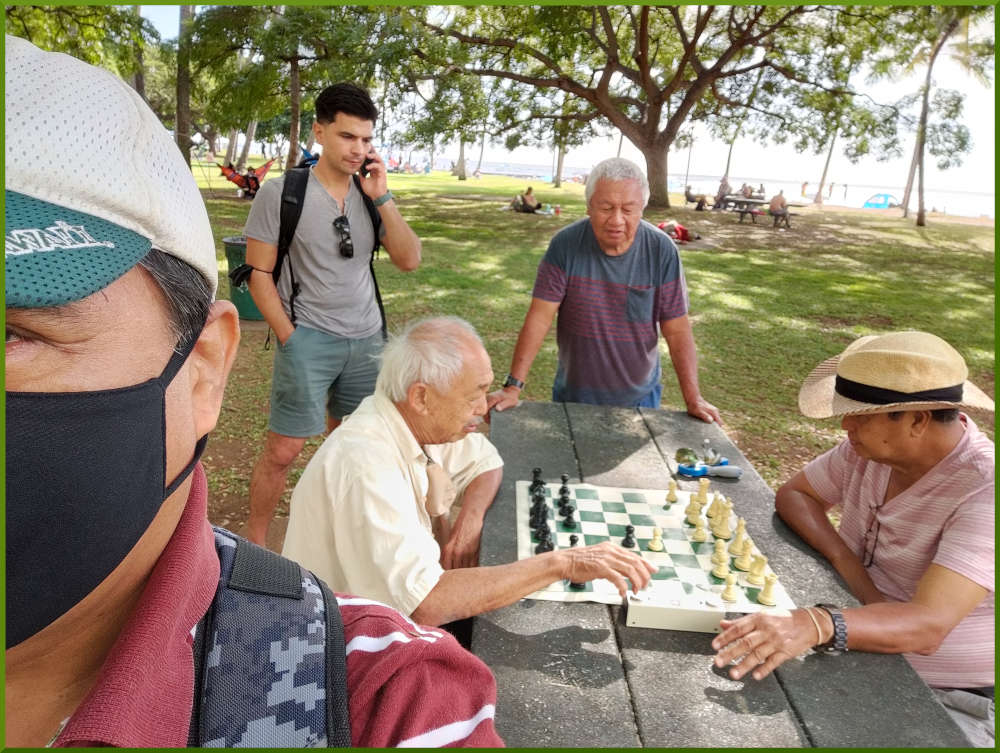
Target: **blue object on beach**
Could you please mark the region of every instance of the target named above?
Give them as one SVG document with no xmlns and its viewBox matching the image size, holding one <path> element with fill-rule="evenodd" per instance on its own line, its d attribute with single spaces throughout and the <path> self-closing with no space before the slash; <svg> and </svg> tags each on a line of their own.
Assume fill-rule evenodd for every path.
<svg viewBox="0 0 1000 753">
<path fill-rule="evenodd" d="M 899 206 L 899 203 L 895 196 L 885 193 L 879 193 L 873 195 L 863 204 L 863 208 L 877 208 L 884 209 Z"/>
</svg>

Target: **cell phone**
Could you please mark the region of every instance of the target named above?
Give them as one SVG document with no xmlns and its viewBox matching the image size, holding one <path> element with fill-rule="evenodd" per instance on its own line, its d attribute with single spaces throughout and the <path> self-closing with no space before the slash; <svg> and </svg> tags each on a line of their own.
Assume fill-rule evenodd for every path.
<svg viewBox="0 0 1000 753">
<path fill-rule="evenodd" d="M 369 165 L 376 161 L 372 158 L 366 158 L 362 164 L 360 172 L 363 177 L 368 177 L 369 173 Z"/>
</svg>

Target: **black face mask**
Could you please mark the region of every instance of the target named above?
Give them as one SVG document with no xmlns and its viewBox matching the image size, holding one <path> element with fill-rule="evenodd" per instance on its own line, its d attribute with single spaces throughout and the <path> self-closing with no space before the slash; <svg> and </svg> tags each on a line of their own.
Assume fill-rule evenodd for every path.
<svg viewBox="0 0 1000 753">
<path fill-rule="evenodd" d="M 6 648 L 10 648 L 37 633 L 88 595 L 121 563 L 146 530 L 164 501 L 190 475 L 204 448 L 207 436 L 198 441 L 193 459 L 167 487 L 165 480 L 166 462 L 165 390 L 194 347 L 195 337 L 179 352 L 175 352 L 160 376 L 135 386 L 107 390 L 71 393 L 6 392 Z"/>
</svg>

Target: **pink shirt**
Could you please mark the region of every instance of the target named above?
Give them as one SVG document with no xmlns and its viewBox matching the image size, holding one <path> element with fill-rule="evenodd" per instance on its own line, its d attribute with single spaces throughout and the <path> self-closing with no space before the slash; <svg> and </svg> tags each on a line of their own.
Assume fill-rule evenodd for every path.
<svg viewBox="0 0 1000 753">
<path fill-rule="evenodd" d="M 194 693 L 192 631 L 213 600 L 221 572 L 212 530 L 206 518 L 207 484 L 201 464 L 195 470 L 187 505 L 171 539 L 157 563 L 135 611 L 108 656 L 96 684 L 57 737 L 53 746 L 186 747 Z M 344 625 L 347 660 L 347 682 L 353 746 L 358 747 L 418 746 L 497 747 L 504 745 L 493 725 L 496 697 L 495 678 L 483 662 L 462 648 L 450 634 L 441 629 L 420 626 L 378 602 L 336 594 Z"/>
<path fill-rule="evenodd" d="M 964 413 L 960 418 L 967 429 L 955 448 L 919 481 L 883 505 L 878 512 L 879 530 L 872 563 L 867 569 L 876 587 L 889 599 L 904 602 L 912 599 L 919 581 L 932 563 L 943 566 L 989 590 L 985 599 L 952 630 L 932 656 L 903 654 L 928 685 L 935 687 L 978 687 L 994 685 L 994 502 L 994 445 Z M 804 470 L 811 487 L 832 506 L 839 501 L 843 507 L 840 535 L 856 555 L 864 561 L 866 532 L 872 520 L 873 510 L 884 498 L 891 469 L 886 465 L 860 458 L 846 441 L 809 463 Z"/>
</svg>

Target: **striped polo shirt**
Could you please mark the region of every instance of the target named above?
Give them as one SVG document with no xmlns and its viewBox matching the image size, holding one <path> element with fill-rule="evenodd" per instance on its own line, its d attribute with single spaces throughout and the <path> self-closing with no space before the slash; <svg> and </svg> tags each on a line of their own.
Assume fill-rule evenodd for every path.
<svg viewBox="0 0 1000 753">
<path fill-rule="evenodd" d="M 994 443 L 963 413 L 964 435 L 952 451 L 916 483 L 883 505 L 878 511 L 879 530 L 872 563 L 867 570 L 876 588 L 891 601 L 910 602 L 919 581 L 931 564 L 940 565 L 965 577 L 990 591 L 982 602 L 951 631 L 933 655 L 903 654 L 927 684 L 933 687 L 982 687 L 994 685 L 994 588 L 995 566 L 994 522 Z M 859 558 L 865 559 L 865 536 L 876 507 L 885 497 L 891 467 L 859 457 L 847 440 L 809 463 L 804 470 L 809 484 L 825 500 L 842 501 L 843 510 L 840 535 Z"/>
<path fill-rule="evenodd" d="M 667 235 L 645 221 L 641 221 L 631 247 L 621 256 L 609 256 L 601 250 L 587 217 L 560 230 L 552 239 L 538 269 L 532 297 L 559 304 L 557 328 L 558 366 L 553 393 L 553 400 L 634 407 L 660 383 L 660 361 L 658 347 L 659 323 L 687 314 L 688 300 L 682 265 L 675 245 Z"/>
</svg>

